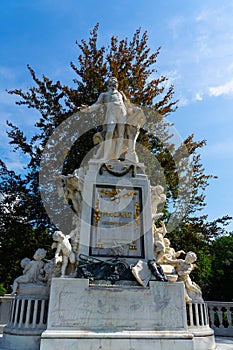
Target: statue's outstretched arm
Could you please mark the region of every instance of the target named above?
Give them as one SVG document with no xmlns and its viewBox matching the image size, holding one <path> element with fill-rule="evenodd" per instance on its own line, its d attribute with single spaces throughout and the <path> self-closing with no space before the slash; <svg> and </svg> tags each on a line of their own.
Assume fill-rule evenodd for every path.
<svg viewBox="0 0 233 350">
<path fill-rule="evenodd" d="M 98 110 L 103 107 L 104 101 L 104 96 L 102 92 L 99 96 L 98 100 L 93 104 L 89 106 L 82 109 L 81 111 L 86 112 L 93 112 Z"/>
</svg>

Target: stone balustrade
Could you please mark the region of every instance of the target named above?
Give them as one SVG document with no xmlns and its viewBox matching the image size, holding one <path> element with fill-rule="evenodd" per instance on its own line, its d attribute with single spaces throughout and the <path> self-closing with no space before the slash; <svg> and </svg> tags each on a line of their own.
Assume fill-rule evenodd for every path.
<svg viewBox="0 0 233 350">
<path fill-rule="evenodd" d="M 209 311 L 210 325 L 213 330 L 214 330 L 215 334 L 215 335 L 222 336 L 233 336 L 233 302 L 226 302 L 210 301 L 205 302 L 207 303 Z"/>
<path fill-rule="evenodd" d="M 11 306 L 12 299 L 13 301 L 15 297 L 11 295 L 7 294 L 3 296 L 0 296 L 0 333 L 2 333 L 3 329 L 3 327 L 9 322 L 9 318 Z"/>
<path fill-rule="evenodd" d="M 9 312 L 7 325 L 3 329 L 3 333 L 2 344 L 3 348 L 26 350 L 39 350 L 40 346 L 40 340 L 42 332 L 46 329 L 47 323 L 49 288 L 45 285 L 29 284 L 20 284 L 19 286 L 17 295 L 11 301 L 11 306 L 7 308 Z"/>
<path fill-rule="evenodd" d="M 8 327 L 17 328 L 30 329 L 28 328 L 35 329 L 45 329 L 47 322 L 48 300 L 43 299 L 39 299 L 19 298 L 16 297 L 12 304 L 12 308 L 8 325 Z"/>
<path fill-rule="evenodd" d="M 208 311 L 208 307 L 206 303 L 189 303 L 187 304 L 186 305 L 187 319 L 187 323 L 189 328 L 196 328 L 205 327 L 209 325 Z"/>
</svg>

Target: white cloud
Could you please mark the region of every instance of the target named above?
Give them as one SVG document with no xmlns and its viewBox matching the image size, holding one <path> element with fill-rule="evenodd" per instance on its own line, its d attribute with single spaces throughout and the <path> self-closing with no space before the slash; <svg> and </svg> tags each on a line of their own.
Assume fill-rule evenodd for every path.
<svg viewBox="0 0 233 350">
<path fill-rule="evenodd" d="M 211 87 L 210 86 L 209 91 L 210 96 L 214 96 L 229 95 L 233 94 L 233 79 L 224 84 L 215 87 Z"/>
<path fill-rule="evenodd" d="M 195 96 L 195 99 L 198 101 L 202 101 L 203 99 L 203 97 L 201 93 L 199 92 L 197 92 Z"/>
<path fill-rule="evenodd" d="M 179 97 L 178 95 L 178 106 L 181 107 L 187 106 L 190 102 L 186 97 L 182 96 Z"/>
<path fill-rule="evenodd" d="M 233 82 L 230 81 L 233 76 L 233 65 L 232 61 L 233 49 L 233 25 L 232 18 L 233 4 L 223 3 L 215 4 L 210 1 L 207 5 L 203 3 L 195 8 L 193 12 L 188 12 L 186 17 L 178 17 L 175 15 L 168 25 L 171 32 L 169 44 L 172 49 L 168 49 L 169 62 L 167 60 L 167 70 L 176 71 L 175 82 L 174 84 L 176 93 L 184 97 L 190 103 L 203 100 L 209 96 L 218 96 L 224 94 L 233 95 Z M 229 82 L 225 85 L 227 76 Z M 174 39 L 174 32 L 177 34 Z"/>
</svg>

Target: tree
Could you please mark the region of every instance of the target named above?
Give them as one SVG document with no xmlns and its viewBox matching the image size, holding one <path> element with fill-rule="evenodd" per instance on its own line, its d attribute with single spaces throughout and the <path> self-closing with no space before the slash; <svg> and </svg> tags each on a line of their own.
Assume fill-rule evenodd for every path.
<svg viewBox="0 0 233 350">
<path fill-rule="evenodd" d="M 212 273 L 210 281 L 210 286 L 208 295 L 208 299 L 210 300 L 227 301 L 232 302 L 233 300 L 232 292 L 233 288 L 233 272 L 233 234 L 232 232 L 227 235 L 218 237 L 213 243 L 212 248 L 212 255 L 213 253 L 212 262 Z"/>
<path fill-rule="evenodd" d="M 10 291 L 10 286 L 15 278 L 20 274 L 20 262 L 23 257 L 27 257 L 32 258 L 35 251 L 39 246 L 49 249 L 51 244 L 46 225 L 36 225 L 37 217 L 34 217 L 34 209 L 33 200 L 35 200 L 36 193 L 32 195 L 30 188 L 27 188 L 26 180 L 23 180 L 21 175 L 16 175 L 14 171 L 9 171 L 4 164 L 0 160 L 1 166 L 1 187 L 3 190 L 4 195 L 0 203 L 0 283 Z"/>
<path fill-rule="evenodd" d="M 54 82 L 43 74 L 41 79 L 37 77 L 35 71 L 28 64 L 28 69 L 31 75 L 34 85 L 25 92 L 18 88 L 8 92 L 21 98 L 16 104 L 32 109 L 36 109 L 40 114 L 40 118 L 36 124 L 37 131 L 29 141 L 22 130 L 8 121 L 9 130 L 8 135 L 14 150 L 23 152 L 29 160 L 24 175 L 9 171 L 2 161 L 1 166 L 1 175 L 0 190 L 5 196 L 4 205 L 8 204 L 8 212 L 4 212 L 4 207 L 2 202 L 1 237 L 2 246 L 0 250 L 0 259 L 2 264 L 5 256 L 12 254 L 12 248 L 8 243 L 9 231 L 15 245 L 19 237 L 23 237 L 23 231 L 27 232 L 27 240 L 28 244 L 32 242 L 45 247 L 49 246 L 49 234 L 55 229 L 45 210 L 39 193 L 39 176 L 40 164 L 47 141 L 55 130 L 65 121 L 69 121 L 69 117 L 80 110 L 80 106 L 93 104 L 97 99 L 98 95 L 105 89 L 105 83 L 108 77 L 113 76 L 117 77 L 119 81 L 119 89 L 123 91 L 132 102 L 143 107 L 147 115 L 147 129 L 141 130 L 139 141 L 145 147 L 154 155 L 164 170 L 168 203 L 165 209 L 165 216 L 167 221 L 171 220 L 170 206 L 174 204 L 182 212 L 185 203 L 186 216 L 170 236 L 174 245 L 186 248 L 196 242 L 198 249 L 207 249 L 211 239 L 219 233 L 221 223 L 225 224 L 228 218 L 223 218 L 211 223 L 207 223 L 207 217 L 195 216 L 195 212 L 201 210 L 205 204 L 204 197 L 204 191 L 211 176 L 205 174 L 197 150 L 205 145 L 205 141 L 196 142 L 193 135 L 187 138 L 183 144 L 177 149 L 172 145 L 171 136 L 168 130 L 170 125 L 165 117 L 177 109 L 177 101 L 173 101 L 174 93 L 174 86 L 167 87 L 167 77 L 163 76 L 157 77 L 156 64 L 160 49 L 159 47 L 153 54 L 147 45 L 148 39 L 147 32 L 142 33 L 138 28 L 130 41 L 128 38 L 120 40 L 113 35 L 109 46 L 99 48 L 97 44 L 98 34 L 98 23 L 91 32 L 89 41 L 82 40 L 77 45 L 80 53 L 77 59 L 77 65 L 71 61 L 71 67 L 75 75 L 72 88 L 62 84 L 60 81 Z M 68 154 L 64 157 L 65 147 L 57 153 L 55 143 L 50 145 L 50 153 L 44 160 L 50 165 L 60 157 L 65 159 L 61 169 L 57 169 L 57 175 L 61 172 L 65 174 L 72 173 L 74 169 L 78 168 L 87 152 L 93 147 L 92 136 L 98 131 L 102 130 L 101 124 L 93 127 L 91 119 L 86 132 L 73 143 Z M 67 203 L 56 203 L 51 201 L 51 208 L 56 216 L 63 215 L 63 222 L 59 228 L 68 234 L 73 225 L 66 219 Z M 154 169 L 150 156 L 147 156 L 148 171 L 152 183 L 157 184 L 160 179 L 160 173 Z M 64 127 L 58 138 L 65 143 L 68 136 L 70 126 L 68 122 L 68 128 Z M 187 186 L 187 171 L 193 174 L 193 186 Z M 11 269 L 7 266 L 1 270 L 2 277 L 7 269 L 13 278 L 15 266 Z M 48 181 L 44 190 L 51 194 L 54 189 Z M 23 258 L 25 253 L 22 248 L 17 259 Z M 184 236 L 189 239 L 187 245 L 183 240 Z M 187 151 L 190 156 L 188 160 L 184 155 Z M 10 278 L 5 284 L 9 288 Z M 13 182 L 13 186 L 9 186 L 9 181 Z M 13 219 L 7 223 L 10 215 Z"/>
</svg>

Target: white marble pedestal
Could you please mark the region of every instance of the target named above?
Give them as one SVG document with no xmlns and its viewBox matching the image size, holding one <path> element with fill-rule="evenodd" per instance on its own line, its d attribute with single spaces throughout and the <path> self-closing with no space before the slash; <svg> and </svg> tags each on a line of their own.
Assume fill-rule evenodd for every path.
<svg viewBox="0 0 233 350">
<path fill-rule="evenodd" d="M 40 350 L 93 350 L 97 349 L 108 350 L 172 350 L 195 350 L 193 336 L 188 330 L 187 325 L 183 283 L 169 283 L 151 281 L 148 288 L 143 288 L 139 286 L 119 286 L 95 285 L 89 286 L 88 279 L 66 279 L 60 278 L 52 280 L 47 330 L 42 334 Z"/>
</svg>

